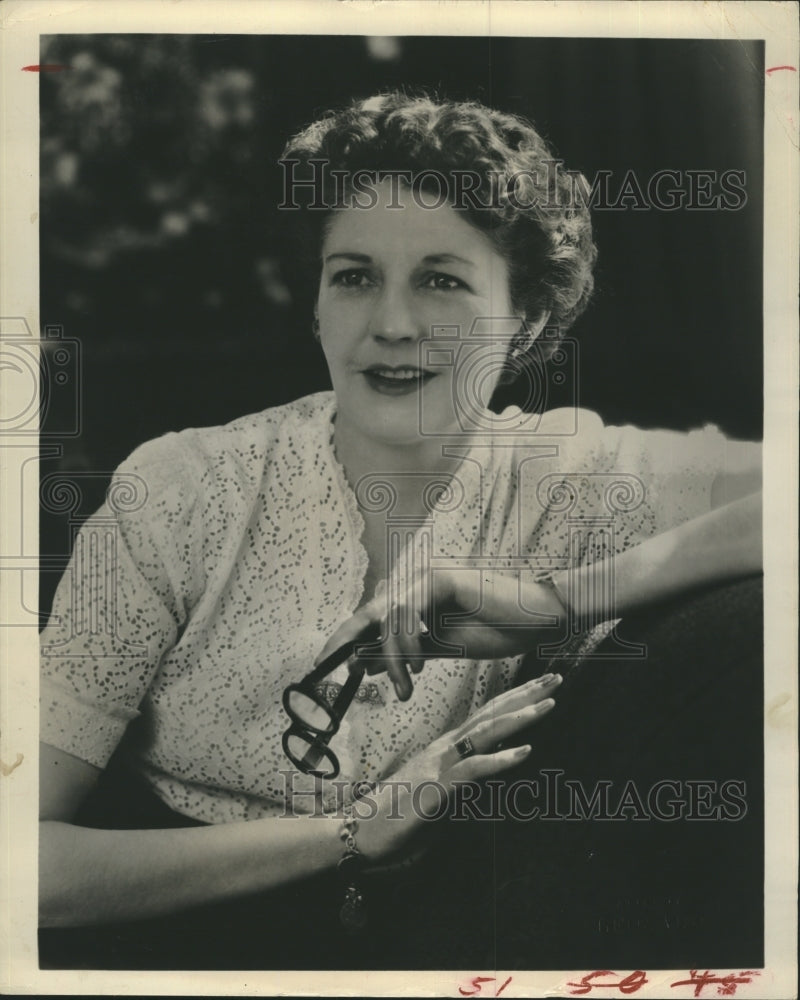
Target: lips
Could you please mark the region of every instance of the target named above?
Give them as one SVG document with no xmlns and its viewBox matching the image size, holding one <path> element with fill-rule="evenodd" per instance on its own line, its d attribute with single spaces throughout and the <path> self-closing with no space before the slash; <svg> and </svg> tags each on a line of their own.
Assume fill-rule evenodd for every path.
<svg viewBox="0 0 800 1000">
<path fill-rule="evenodd" d="M 418 391 L 425 384 L 436 376 L 435 372 L 427 371 L 413 365 L 401 365 L 391 366 L 383 364 L 375 364 L 367 367 L 362 372 L 369 386 L 374 390 L 384 394 L 401 395 Z"/>
</svg>

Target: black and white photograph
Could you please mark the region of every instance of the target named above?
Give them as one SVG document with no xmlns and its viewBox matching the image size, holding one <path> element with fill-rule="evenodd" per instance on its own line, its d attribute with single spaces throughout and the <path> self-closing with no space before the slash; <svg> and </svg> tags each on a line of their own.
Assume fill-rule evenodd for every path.
<svg viewBox="0 0 800 1000">
<path fill-rule="evenodd" d="M 4 191 L 5 218 L 28 227 L 3 253 L 34 261 L 24 296 L 5 279 L 0 314 L 6 401 L 0 441 L 9 500 L 1 570 L 13 722 L 3 715 L 3 802 L 13 813 L 6 878 L 12 992 L 241 994 L 495 996 L 796 996 L 796 715 L 797 223 L 797 4 L 308 3 L 181 5 L 106 3 L 73 16 L 62 4 L 10 4 L 8 39 L 17 38 L 6 102 L 28 87 L 34 122 L 7 115 L 7 177 L 27 146 L 34 200 Z"/>
</svg>

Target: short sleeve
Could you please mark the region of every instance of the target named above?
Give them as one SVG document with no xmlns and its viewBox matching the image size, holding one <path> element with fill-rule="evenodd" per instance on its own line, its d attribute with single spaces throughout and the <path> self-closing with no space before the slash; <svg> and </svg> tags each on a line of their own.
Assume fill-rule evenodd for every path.
<svg viewBox="0 0 800 1000">
<path fill-rule="evenodd" d="M 714 483 L 720 473 L 738 473 L 757 462 L 760 445 L 728 439 L 713 423 L 689 432 L 641 428 L 631 425 L 605 425 L 598 415 L 588 410 L 564 410 L 544 414 L 538 441 L 551 444 L 556 456 L 535 466 L 523 486 L 523 520 L 529 519 L 523 537 L 528 553 L 547 553 L 574 563 L 592 559 L 590 542 L 600 536 L 613 539 L 613 550 L 620 552 L 712 509 Z"/>
<path fill-rule="evenodd" d="M 630 425 L 604 427 L 598 450 L 609 468 L 631 478 L 631 489 L 641 491 L 642 504 L 651 517 L 653 533 L 658 534 L 711 510 L 711 493 L 715 478 L 725 467 L 726 437 L 715 425 L 709 424 L 701 429 L 687 432 L 660 430 L 644 430 Z"/>
<path fill-rule="evenodd" d="M 182 455 L 179 435 L 168 435 L 140 447 L 115 472 L 102 507 L 85 522 L 76 535 L 69 564 L 57 588 L 50 618 L 40 637 L 41 671 L 41 739 L 98 767 L 104 767 L 130 721 L 139 715 L 139 707 L 167 651 L 173 646 L 203 586 L 198 498 L 194 480 Z"/>
<path fill-rule="evenodd" d="M 616 469 L 630 474 L 640 480 L 643 505 L 651 511 L 653 532 L 657 534 L 708 512 L 713 506 L 713 488 L 718 475 L 739 473 L 759 451 L 760 445 L 729 439 L 716 425 L 708 424 L 702 428 L 685 432 L 666 430 L 643 430 L 632 425 L 603 427 L 601 450 L 606 451 Z"/>
</svg>

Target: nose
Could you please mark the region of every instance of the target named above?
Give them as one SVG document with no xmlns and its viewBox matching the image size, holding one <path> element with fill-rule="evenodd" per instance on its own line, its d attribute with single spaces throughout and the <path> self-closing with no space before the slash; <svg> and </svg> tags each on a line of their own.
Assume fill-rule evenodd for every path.
<svg viewBox="0 0 800 1000">
<path fill-rule="evenodd" d="M 385 288 L 375 302 L 370 318 L 369 331 L 376 340 L 387 343 L 413 341 L 425 334 L 415 310 L 410 294 L 402 288 Z"/>
</svg>

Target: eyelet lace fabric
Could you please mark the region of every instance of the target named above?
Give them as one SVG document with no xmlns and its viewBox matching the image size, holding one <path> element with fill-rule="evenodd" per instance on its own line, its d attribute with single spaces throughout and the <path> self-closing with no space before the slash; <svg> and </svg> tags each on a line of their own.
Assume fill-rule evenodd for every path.
<svg viewBox="0 0 800 1000">
<path fill-rule="evenodd" d="M 368 556 L 361 542 L 364 520 L 330 442 L 336 403 L 332 393 L 321 393 L 216 427 L 173 432 L 139 447 L 117 470 L 106 504 L 82 526 L 41 641 L 41 739 L 101 768 L 125 735 L 124 751 L 163 801 L 183 815 L 214 823 L 313 810 L 314 779 L 294 772 L 280 745 L 287 722 L 280 704 L 283 688 L 306 674 L 331 633 L 362 604 Z M 709 509 L 712 478 L 753 446 L 727 440 L 714 426 L 687 433 L 604 426 L 598 415 L 585 410 L 555 410 L 535 420 L 510 408 L 498 418 L 502 436 L 485 435 L 465 448 L 452 491 L 433 506 L 431 523 L 411 541 L 409 552 L 426 535 L 435 560 L 505 559 L 510 567 L 556 568 L 594 558 L 590 528 L 618 551 Z M 513 685 L 521 657 L 492 661 L 441 658 L 425 663 L 409 702 L 400 703 L 384 675 L 371 676 L 369 697 L 355 699 L 332 743 L 345 782 L 382 779 L 490 698 Z M 113 503 L 114 488 L 137 483 L 140 503 Z M 326 680 L 342 684 L 348 671 L 343 664 Z"/>
</svg>

